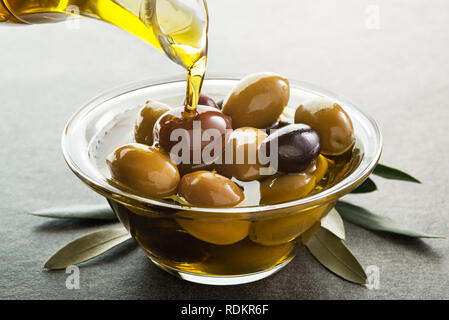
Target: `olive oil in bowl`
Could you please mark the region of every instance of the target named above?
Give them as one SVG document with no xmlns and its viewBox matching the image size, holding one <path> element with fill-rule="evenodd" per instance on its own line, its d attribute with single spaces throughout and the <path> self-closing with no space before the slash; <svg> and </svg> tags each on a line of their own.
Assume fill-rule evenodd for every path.
<svg viewBox="0 0 449 320">
<path fill-rule="evenodd" d="M 148 205 L 144 207 L 134 204 L 109 199 L 111 205 L 122 223 L 145 251 L 149 258 L 162 268 L 172 273 L 200 277 L 193 281 L 212 283 L 219 277 L 226 277 L 227 283 L 249 281 L 257 274 L 263 277 L 279 269 L 294 257 L 297 251 L 320 225 L 320 221 L 332 208 L 337 198 L 330 196 L 329 200 L 314 206 L 282 208 L 286 193 L 271 193 L 265 204 L 261 197 L 262 191 L 261 186 L 268 177 L 248 182 L 233 178 L 232 180 L 243 188 L 245 200 L 232 209 L 238 209 L 241 214 L 215 212 L 214 208 L 204 208 L 203 212 L 187 210 L 188 205 L 176 196 L 158 200 L 161 205 Z M 91 142 L 88 151 L 92 163 L 108 182 L 111 178 L 105 160 L 110 153 L 119 146 L 134 142 L 133 129 L 137 116 L 142 105 L 133 105 L 134 101 L 142 101 L 141 97 L 152 95 L 154 99 L 171 106 L 179 106 L 184 98 L 181 91 L 182 81 L 174 82 L 141 88 L 125 93 L 114 103 L 115 98 L 98 106 L 99 111 L 109 109 L 114 116 L 96 135 L 89 138 Z M 352 150 L 339 156 L 319 156 L 326 169 L 316 177 L 317 181 L 311 191 L 304 195 L 289 193 L 293 200 L 321 194 L 348 177 L 360 163 L 363 152 L 363 145 L 358 142 Z M 317 96 L 300 87 L 293 87 L 291 101 L 282 114 L 282 119 L 291 122 L 295 107 L 301 103 Z M 205 92 L 218 101 L 235 85 L 236 80 L 205 80 Z M 281 209 L 265 209 L 274 203 L 278 204 Z M 174 94 L 167 98 L 166 93 L 167 88 Z"/>
</svg>

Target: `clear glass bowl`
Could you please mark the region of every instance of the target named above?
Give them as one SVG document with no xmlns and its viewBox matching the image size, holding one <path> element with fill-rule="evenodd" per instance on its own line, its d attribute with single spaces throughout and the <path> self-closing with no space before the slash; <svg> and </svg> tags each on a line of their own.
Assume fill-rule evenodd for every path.
<svg viewBox="0 0 449 320">
<path fill-rule="evenodd" d="M 106 92 L 89 102 L 73 115 L 67 124 L 62 137 L 62 148 L 65 159 L 72 171 L 93 190 L 106 197 L 118 218 L 155 264 L 170 273 L 189 281 L 206 284 L 225 285 L 247 283 L 267 277 L 285 266 L 295 255 L 297 250 L 315 231 L 320 225 L 320 221 L 331 210 L 338 199 L 352 190 L 365 180 L 375 167 L 380 157 L 382 144 L 380 132 L 375 122 L 348 100 L 310 84 L 298 81 L 290 81 L 291 89 L 290 100 L 282 118 L 292 118 L 296 107 L 302 102 L 313 97 L 325 96 L 339 103 L 352 118 L 359 155 L 353 168 L 337 183 L 329 188 L 305 198 L 280 204 L 259 206 L 241 206 L 230 208 L 203 208 L 181 205 L 173 201 L 144 198 L 117 188 L 108 182 L 110 176 L 105 163 L 105 157 L 117 147 L 133 140 L 132 132 L 137 113 L 148 98 L 158 100 L 173 106 L 182 106 L 185 92 L 185 79 L 173 78 L 155 81 L 135 83 Z M 224 98 L 241 76 L 210 76 L 205 80 L 203 92 L 217 100 Z"/>
</svg>

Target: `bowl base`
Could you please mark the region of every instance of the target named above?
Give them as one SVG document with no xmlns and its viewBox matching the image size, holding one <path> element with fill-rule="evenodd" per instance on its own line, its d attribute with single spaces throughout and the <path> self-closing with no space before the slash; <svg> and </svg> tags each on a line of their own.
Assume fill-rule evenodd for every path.
<svg viewBox="0 0 449 320">
<path fill-rule="evenodd" d="M 192 282 L 201 284 L 214 285 L 236 285 L 248 283 L 260 280 L 265 278 L 275 273 L 287 265 L 294 257 L 270 269 L 264 271 L 253 273 L 235 276 L 221 276 L 203 275 L 186 272 L 177 270 L 173 268 L 157 262 L 150 258 L 151 261 L 157 266 L 163 270 L 175 276 L 184 280 Z"/>
</svg>

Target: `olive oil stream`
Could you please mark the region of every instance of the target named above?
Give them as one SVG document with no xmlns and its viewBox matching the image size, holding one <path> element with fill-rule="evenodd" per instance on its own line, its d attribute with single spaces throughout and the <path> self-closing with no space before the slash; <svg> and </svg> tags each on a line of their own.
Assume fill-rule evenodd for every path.
<svg viewBox="0 0 449 320">
<path fill-rule="evenodd" d="M 207 58 L 208 11 L 205 0 L 0 0 L 0 22 L 30 24 L 56 22 L 62 21 L 71 16 L 83 16 L 107 22 L 120 28 L 138 37 L 157 49 L 164 51 L 170 59 L 188 70 L 185 109 L 190 113 L 195 111 L 201 90 L 205 73 Z"/>
</svg>

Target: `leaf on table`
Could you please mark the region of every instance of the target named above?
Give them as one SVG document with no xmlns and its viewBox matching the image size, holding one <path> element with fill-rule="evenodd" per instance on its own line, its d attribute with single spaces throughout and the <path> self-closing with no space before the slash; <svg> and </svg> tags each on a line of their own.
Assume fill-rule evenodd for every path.
<svg viewBox="0 0 449 320">
<path fill-rule="evenodd" d="M 343 221 L 341 217 L 336 209 L 332 209 L 326 217 L 321 220 L 321 226 L 331 232 L 338 237 L 343 240 L 345 239 L 345 230 Z"/>
<path fill-rule="evenodd" d="M 314 257 L 325 267 L 330 271 L 336 274 L 342 278 L 348 281 L 365 285 L 367 277 L 363 268 L 351 252 L 345 245 L 343 240 L 342 240 L 331 232 L 324 228 L 319 228 L 306 244 L 306 246 Z"/>
<path fill-rule="evenodd" d="M 89 205 L 83 204 L 75 205 L 57 207 L 53 207 L 35 211 L 29 212 L 29 214 L 34 216 L 54 218 L 71 219 L 90 219 L 110 221 L 117 221 L 117 218 L 108 204 Z"/>
<path fill-rule="evenodd" d="M 75 265 L 95 257 L 105 252 L 123 242 L 131 238 L 131 236 L 125 228 L 114 228 L 112 229 L 106 229 L 94 232 L 80 237 L 70 242 L 59 250 L 45 263 L 44 268 L 51 270 L 59 269 L 63 269 L 70 265 Z"/>
<path fill-rule="evenodd" d="M 367 178 L 363 183 L 358 186 L 358 187 L 351 191 L 351 193 L 367 193 L 372 192 L 377 190 L 377 187 L 373 180 L 369 178 Z"/>
<path fill-rule="evenodd" d="M 370 230 L 388 232 L 406 236 L 416 238 L 446 238 L 445 236 L 437 235 L 433 235 L 411 230 L 405 228 L 399 223 L 387 217 L 381 216 L 373 213 L 364 208 L 342 201 L 337 201 L 336 208 L 344 219 L 354 224 Z"/>
<path fill-rule="evenodd" d="M 384 178 L 389 179 L 405 181 L 418 183 L 422 183 L 419 180 L 409 174 L 402 171 L 379 163 L 374 170 L 373 173 L 374 174 Z"/>
</svg>

